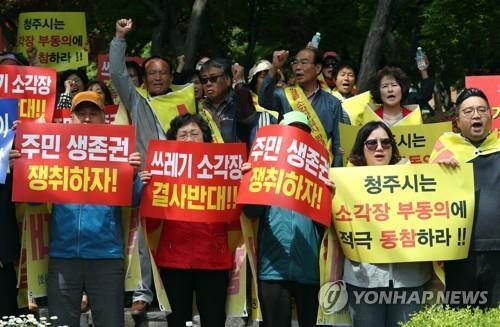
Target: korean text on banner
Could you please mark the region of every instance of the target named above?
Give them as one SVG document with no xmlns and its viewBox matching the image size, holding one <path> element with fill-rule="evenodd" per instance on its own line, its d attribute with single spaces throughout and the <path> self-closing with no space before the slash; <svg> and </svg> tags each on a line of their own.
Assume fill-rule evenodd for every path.
<svg viewBox="0 0 500 327">
<path fill-rule="evenodd" d="M 104 81 L 109 80 L 110 80 L 109 63 L 109 55 L 107 54 L 99 54 L 98 57 L 98 68 L 97 66 L 98 72 L 98 80 Z M 142 57 L 126 57 L 125 60 L 126 62 L 130 61 L 134 61 L 140 65 L 145 61 Z"/>
<path fill-rule="evenodd" d="M 258 132 L 249 157 L 249 161 L 252 165 L 252 170 L 243 177 L 238 197 L 238 203 L 245 204 L 251 204 L 274 205 L 296 211 L 326 226 L 331 223 L 331 209 L 330 192 L 325 184 L 328 179 L 329 167 L 328 152 L 322 145 L 313 139 L 311 135 L 295 127 L 274 125 L 261 128 Z"/>
<path fill-rule="evenodd" d="M 492 129 L 497 131 L 497 134 L 500 135 L 500 75 L 491 75 L 489 76 L 466 76 L 465 83 L 467 88 L 475 87 L 481 89 L 485 94 L 491 107 L 493 120 L 492 125 Z"/>
<path fill-rule="evenodd" d="M 18 106 L 18 116 L 20 120 L 25 121 L 34 120 L 44 116 L 46 122 L 51 122 L 55 106 L 56 88 L 56 73 L 53 69 L 12 65 L 0 65 L 0 93 L 3 98 L 15 98 L 19 99 Z"/>
<path fill-rule="evenodd" d="M 246 157 L 246 149 L 244 143 L 233 143 L 223 144 L 151 140 L 148 149 L 146 168 L 152 173 L 152 179 L 143 191 L 140 210 L 141 216 L 195 222 L 224 222 L 238 220 L 242 209 L 236 203 L 237 192 L 241 179 L 241 166 Z"/>
<path fill-rule="evenodd" d="M 474 207 L 474 184 L 472 164 L 462 164 L 460 169 L 453 170 L 434 164 L 422 164 L 420 165 L 397 165 L 336 168 L 332 169 L 332 176 L 336 186 L 336 193 L 333 202 L 333 220 L 344 255 L 353 261 L 370 263 L 408 262 L 463 259 L 467 257 L 471 238 Z"/>
<path fill-rule="evenodd" d="M 86 50 L 87 40 L 85 12 L 28 12 L 30 13 L 20 13 L 19 18 L 17 40 L 17 50 L 26 56 L 28 48 L 33 47 L 37 48 L 37 59 L 42 66 L 54 68 L 58 71 L 63 71 L 69 69 L 74 69 L 88 65 L 88 51 Z"/>
<path fill-rule="evenodd" d="M 407 158 L 412 164 L 423 163 L 428 163 L 430 155 L 436 142 L 441 135 L 452 130 L 451 122 L 436 123 L 421 125 L 395 126 L 390 127 L 395 139 L 401 156 Z M 346 152 L 344 159 L 346 162 L 355 142 L 356 137 L 361 126 L 353 126 L 339 123 L 340 131 L 341 146 Z"/>
<path fill-rule="evenodd" d="M 17 120 L 18 112 L 18 99 L 0 99 L 0 184 L 4 184 L 5 182 L 7 172 L 7 168 L 9 164 L 9 154 L 14 139 L 15 131 L 12 130 L 13 122 Z"/>
<path fill-rule="evenodd" d="M 128 162 L 128 158 L 133 149 L 134 141 L 134 128 L 130 126 L 95 124 L 90 128 L 88 124 L 50 124 L 22 123 L 18 128 L 15 144 L 22 156 L 14 162 L 14 175 L 13 200 L 19 202 L 83 203 L 88 204 L 123 205 L 127 206 L 131 204 L 133 169 Z"/>
<path fill-rule="evenodd" d="M 25 235 L 26 249 L 28 293 L 33 298 L 47 296 L 47 284 L 48 266 L 49 230 L 51 215 L 47 205 L 43 204 L 35 206 L 31 205 L 26 207 L 24 220 L 25 227 L 24 231 Z"/>
</svg>

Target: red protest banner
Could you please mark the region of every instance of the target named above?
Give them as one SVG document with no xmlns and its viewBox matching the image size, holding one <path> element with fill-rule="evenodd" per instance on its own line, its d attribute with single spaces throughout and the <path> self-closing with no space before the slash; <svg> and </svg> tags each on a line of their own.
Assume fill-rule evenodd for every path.
<svg viewBox="0 0 500 327">
<path fill-rule="evenodd" d="M 93 124 L 90 129 L 88 124 L 49 124 L 23 123 L 18 126 L 15 146 L 21 153 L 21 157 L 14 162 L 14 174 L 13 201 L 22 202 L 81 203 L 87 204 L 130 205 L 131 200 L 133 169 L 128 162 L 128 158 L 133 149 L 134 141 L 134 128 L 130 126 L 113 126 L 101 124 Z"/>
<path fill-rule="evenodd" d="M 109 55 L 107 54 L 99 54 L 98 57 L 98 79 L 102 81 L 108 80 L 110 79 L 109 66 Z M 144 60 L 144 59 L 140 57 L 127 57 L 126 56 L 125 61 L 132 61 L 137 62 L 141 66 Z"/>
<path fill-rule="evenodd" d="M 309 134 L 295 127 L 274 125 L 261 128 L 258 132 L 249 156 L 249 161 L 252 165 L 252 171 L 244 175 L 239 191 L 237 203 L 242 204 L 250 204 L 273 205 L 296 211 L 328 227 L 331 221 L 331 201 L 330 192 L 325 184 L 329 174 L 328 151 Z"/>
<path fill-rule="evenodd" d="M 51 122 L 55 105 L 56 89 L 56 74 L 55 70 L 47 68 L 32 67 L 13 65 L 0 65 L 0 93 L 2 98 L 15 98 L 19 99 L 19 120 L 26 121 L 34 120 L 43 116 L 47 122 Z"/>
<path fill-rule="evenodd" d="M 53 122 L 56 123 L 71 123 L 71 109 L 59 109 L 54 111 L 54 115 Z M 105 123 L 107 124 L 111 124 L 114 120 L 116 116 L 118 109 L 118 105 L 105 105 Z"/>
<path fill-rule="evenodd" d="M 492 115 L 493 120 L 492 125 L 492 129 L 496 130 L 500 135 L 500 75 L 488 75 L 484 76 L 466 76 L 466 87 L 469 88 L 473 87 L 481 89 L 485 93 L 487 97 L 492 110 Z"/>
<path fill-rule="evenodd" d="M 491 106 L 496 106 L 496 107 L 500 106 L 500 75 L 487 75 L 485 76 L 466 76 L 465 79 L 466 87 L 469 88 L 475 87 L 481 89 L 486 95 Z"/>
<path fill-rule="evenodd" d="M 111 104 L 113 105 L 105 105 L 105 120 L 106 124 L 110 124 L 114 121 L 117 114 L 118 109 L 119 105 Z"/>
<path fill-rule="evenodd" d="M 62 123 L 67 124 L 71 123 L 71 109 L 67 108 L 68 109 L 58 109 L 54 111 L 53 122 L 56 123 Z"/>
<path fill-rule="evenodd" d="M 149 143 L 146 168 L 153 174 L 150 182 L 145 188 L 142 195 L 140 211 L 141 216 L 195 222 L 226 222 L 239 219 L 241 208 L 236 203 L 237 192 L 241 179 L 241 165 L 246 157 L 246 149 L 244 143 L 232 143 L 220 144 L 153 140 Z"/>
</svg>

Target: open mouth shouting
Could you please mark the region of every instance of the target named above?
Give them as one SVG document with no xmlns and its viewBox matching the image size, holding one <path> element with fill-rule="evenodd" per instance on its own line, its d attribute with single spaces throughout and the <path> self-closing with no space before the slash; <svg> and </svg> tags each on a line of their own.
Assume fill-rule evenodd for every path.
<svg viewBox="0 0 500 327">
<path fill-rule="evenodd" d="M 484 126 L 483 122 L 481 121 L 473 121 L 471 125 L 471 132 L 475 134 L 482 134 Z"/>
</svg>

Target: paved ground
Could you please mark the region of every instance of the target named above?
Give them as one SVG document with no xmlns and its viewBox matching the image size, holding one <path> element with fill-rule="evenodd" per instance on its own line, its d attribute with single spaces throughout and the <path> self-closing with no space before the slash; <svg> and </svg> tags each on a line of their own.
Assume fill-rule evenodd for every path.
<svg viewBox="0 0 500 327">
<path fill-rule="evenodd" d="M 125 327 L 157 327 L 161 326 L 165 327 L 167 324 L 164 313 L 158 311 L 148 312 L 148 321 L 144 321 L 141 323 L 136 324 L 129 312 L 126 308 L 124 312 L 125 316 Z M 246 327 L 242 318 L 228 318 L 226 322 L 225 327 Z M 81 315 L 80 327 L 87 327 L 92 326 L 91 321 L 91 315 L 88 313 Z M 48 313 L 46 308 L 40 308 L 40 315 L 47 317 Z M 253 322 L 249 327 L 258 327 L 258 322 Z M 194 326 L 200 326 L 198 321 L 195 316 Z M 298 323 L 293 322 L 291 327 L 298 327 Z"/>
<path fill-rule="evenodd" d="M 148 318 L 149 322 L 145 322 L 137 326 L 144 327 L 149 326 L 147 327 L 167 326 L 164 313 L 160 312 L 148 312 Z M 245 327 L 245 323 L 244 323 L 243 319 L 239 318 L 228 318 L 225 327 Z M 127 311 L 125 314 L 126 323 L 126 327 L 132 327 L 136 326 L 131 316 Z M 195 317 L 193 326 L 199 326 L 199 320 Z M 258 323 L 253 323 L 250 327 L 258 327 Z"/>
<path fill-rule="evenodd" d="M 136 324 L 127 309 L 125 309 L 125 327 L 152 327 L 167 326 L 167 325 L 164 313 L 158 311 L 148 312 L 148 321 L 144 321 L 141 323 Z M 225 327 L 245 327 L 243 319 L 239 318 L 228 318 Z M 92 326 L 91 321 L 91 314 L 82 314 L 80 322 L 80 327 L 85 327 Z M 45 317 L 49 316 L 46 308 L 40 308 L 40 315 Z M 200 326 L 198 321 L 195 316 L 194 326 Z M 258 323 L 254 323 L 250 326 L 254 327 L 258 327 Z"/>
</svg>

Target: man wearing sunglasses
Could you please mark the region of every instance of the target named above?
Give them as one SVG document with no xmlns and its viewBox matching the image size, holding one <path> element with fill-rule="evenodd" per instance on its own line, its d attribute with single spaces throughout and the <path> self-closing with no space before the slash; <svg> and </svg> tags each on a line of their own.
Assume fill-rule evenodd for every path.
<svg viewBox="0 0 500 327">
<path fill-rule="evenodd" d="M 250 126 L 258 117 L 254 107 L 249 87 L 244 83 L 243 76 L 243 67 L 237 64 L 231 66 L 227 59 L 220 58 L 213 58 L 202 64 L 200 72 L 200 80 L 203 86 L 205 97 L 201 103 L 202 107 L 208 112 L 219 129 L 224 142 L 248 142 Z M 233 78 L 235 82 L 233 91 Z"/>
<path fill-rule="evenodd" d="M 473 164 L 475 191 L 474 221 L 468 258 L 461 260 L 446 261 L 444 266 L 445 270 L 447 291 L 475 291 L 486 292 L 487 303 L 478 303 L 482 307 L 497 307 L 500 303 L 500 203 L 498 199 L 500 180 L 500 140 L 496 131 L 492 131 L 492 112 L 487 98 L 483 92 L 476 88 L 465 88 L 456 99 L 456 107 L 457 123 L 460 133 L 446 133 L 439 138 L 430 157 L 430 162 L 442 164 L 454 168 L 466 162 Z"/>
<path fill-rule="evenodd" d="M 293 71 L 296 77 L 297 85 L 283 89 L 275 87 L 277 73 L 286 62 L 288 58 L 288 51 L 284 50 L 274 51 L 272 65 L 264 81 L 259 94 L 259 105 L 265 108 L 272 108 L 280 113 L 280 116 L 291 111 L 300 111 L 306 113 L 313 127 L 312 132 L 313 137 L 325 146 L 331 155 L 333 155 L 333 166 L 342 166 L 342 158 L 339 149 L 340 144 L 339 135 L 339 121 L 342 116 L 342 108 L 339 100 L 334 97 L 331 93 L 322 90 L 317 79 L 322 70 L 322 57 L 318 50 L 314 48 L 304 48 L 297 53 L 291 63 Z"/>
<path fill-rule="evenodd" d="M 325 81 L 330 89 L 334 89 L 336 85 L 335 83 L 334 72 L 335 69 L 337 64 L 338 64 L 339 60 L 337 53 L 333 51 L 326 51 L 323 55 L 323 66 L 322 73 L 325 80 Z"/>
</svg>

